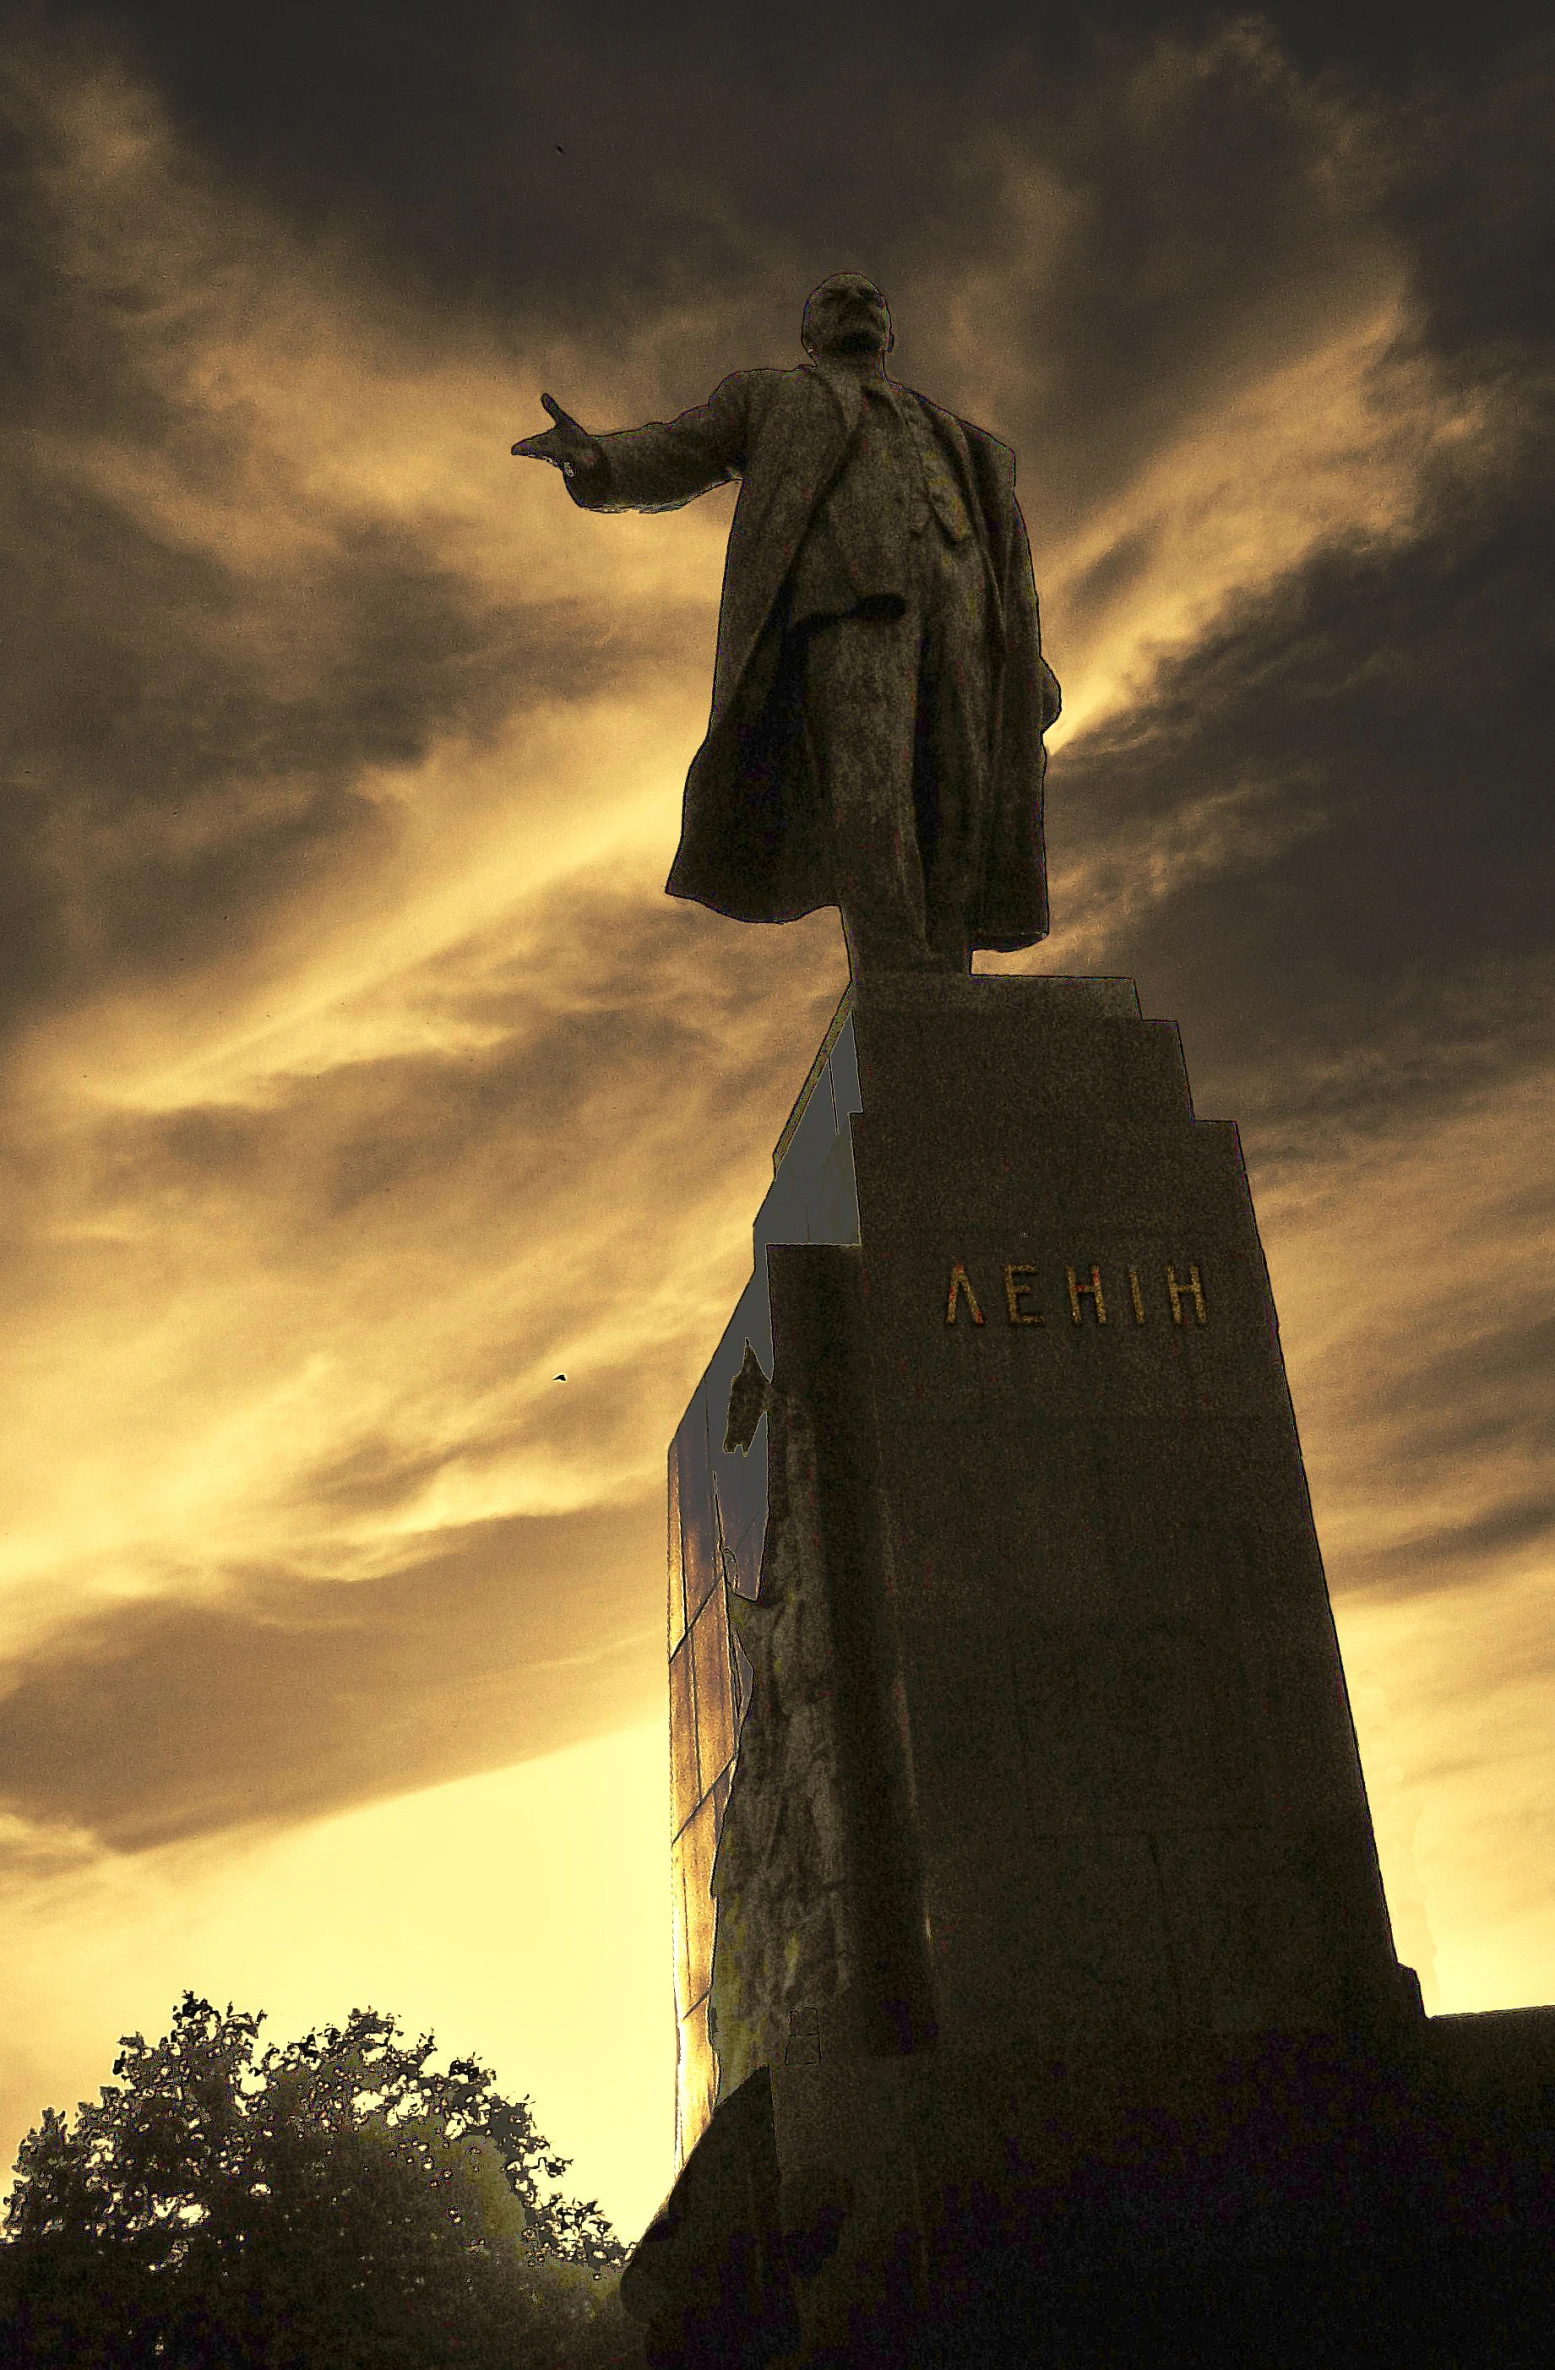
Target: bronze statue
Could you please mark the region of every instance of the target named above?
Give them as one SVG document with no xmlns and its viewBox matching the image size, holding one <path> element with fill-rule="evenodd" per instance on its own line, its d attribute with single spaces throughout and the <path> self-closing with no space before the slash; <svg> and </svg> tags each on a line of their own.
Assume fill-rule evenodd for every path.
<svg viewBox="0 0 1555 2370">
<path fill-rule="evenodd" d="M 666 889 L 737 919 L 774 923 L 839 904 L 852 971 L 968 970 L 974 949 L 1017 950 L 1047 934 L 1042 823 L 1043 733 L 1060 712 L 1059 685 L 1041 655 L 1037 601 L 1010 448 L 886 375 L 894 335 L 884 296 L 861 274 L 837 274 L 811 293 L 802 320 L 806 365 L 733 372 L 702 405 L 668 422 L 594 436 L 544 394 L 554 427 L 511 448 L 559 467 L 575 503 L 593 511 L 670 510 L 735 477 L 743 480 L 728 542 L 709 732 L 687 775 L 681 841 Z"/>
</svg>

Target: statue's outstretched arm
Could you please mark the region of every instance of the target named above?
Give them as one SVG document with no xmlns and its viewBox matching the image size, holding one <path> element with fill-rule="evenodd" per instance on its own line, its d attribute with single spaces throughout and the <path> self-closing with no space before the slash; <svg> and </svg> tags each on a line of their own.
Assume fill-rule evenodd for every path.
<svg viewBox="0 0 1555 2370">
<path fill-rule="evenodd" d="M 743 473 L 749 424 L 749 388 L 753 373 L 734 373 L 721 384 L 707 404 L 692 408 L 670 421 L 592 436 L 546 394 L 541 399 L 556 424 L 552 429 L 514 444 L 514 455 L 545 460 L 562 469 L 573 499 L 587 509 L 656 511 L 676 508 Z"/>
</svg>

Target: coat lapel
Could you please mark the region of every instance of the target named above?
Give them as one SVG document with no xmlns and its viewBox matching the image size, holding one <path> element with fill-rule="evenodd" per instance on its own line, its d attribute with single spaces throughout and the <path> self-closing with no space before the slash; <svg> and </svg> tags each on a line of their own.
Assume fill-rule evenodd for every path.
<svg viewBox="0 0 1555 2370">
<path fill-rule="evenodd" d="M 840 465 L 863 403 L 860 390 L 835 387 L 812 365 L 783 374 L 772 389 L 765 418 L 753 424 L 750 459 L 730 531 L 714 688 L 714 720 L 734 697 L 772 614 L 816 505 Z"/>
</svg>

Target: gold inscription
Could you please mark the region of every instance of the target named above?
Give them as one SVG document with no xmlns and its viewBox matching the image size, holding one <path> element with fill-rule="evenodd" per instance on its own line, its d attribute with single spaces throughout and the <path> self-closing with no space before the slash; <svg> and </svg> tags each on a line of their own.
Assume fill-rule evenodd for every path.
<svg viewBox="0 0 1555 2370">
<path fill-rule="evenodd" d="M 956 1322 L 959 1296 L 964 1292 L 973 1325 L 982 1326 L 985 1321 L 963 1261 L 957 1260 L 951 1268 L 945 1320 L 947 1326 Z"/>
<path fill-rule="evenodd" d="M 1104 1326 L 1107 1322 L 1106 1305 L 1098 1266 L 1094 1264 L 1089 1269 L 1089 1283 L 1078 1282 L 1075 1268 L 1071 1266 L 1066 1270 L 1073 1325 L 1078 1326 L 1082 1321 L 1081 1296 L 1090 1296 L 1093 1301 L 1097 1323 Z"/>
<path fill-rule="evenodd" d="M 1040 1287 L 1041 1265 L 1035 1261 L 1004 1262 L 1002 1270 L 1005 1305 L 1010 1326 L 1045 1326 L 1047 1317 L 1034 1303 Z M 1172 1323 L 1179 1327 L 1190 1321 L 1184 1311 L 1191 1306 L 1193 1323 L 1201 1327 L 1208 1323 L 1208 1307 L 1200 1266 L 1190 1261 L 1184 1280 L 1170 1263 L 1163 1270 Z M 1109 1325 L 1107 1290 L 1099 1262 L 1084 1268 L 1066 1266 L 1065 1273 L 1072 1325 L 1077 1329 L 1084 1323 L 1084 1303 L 1089 1300 L 1097 1326 Z M 957 1323 L 962 1301 L 975 1328 L 987 1322 L 965 1261 L 958 1259 L 951 1264 L 945 1308 L 946 1325 Z M 1133 1324 L 1141 1328 L 1151 1321 L 1146 1282 L 1141 1279 L 1153 1271 L 1131 1264 L 1123 1266 Z M 1118 1298 L 1118 1270 L 1113 1268 L 1114 1298 Z"/>
<path fill-rule="evenodd" d="M 1170 1300 L 1173 1322 L 1179 1326 L 1183 1323 L 1182 1304 L 1185 1297 L 1191 1296 L 1195 1308 L 1197 1323 L 1202 1326 L 1207 1322 L 1207 1312 L 1198 1265 L 1190 1263 L 1187 1284 L 1179 1283 L 1172 1266 L 1168 1264 L 1165 1270 L 1167 1289 Z"/>
<path fill-rule="evenodd" d="M 1005 1264 L 1004 1273 L 1005 1294 L 1010 1324 L 1042 1325 L 1045 1321 L 1041 1312 L 1023 1308 L 1020 1304 L 1023 1297 L 1035 1288 L 1027 1279 L 1035 1275 L 1036 1269 L 1033 1263 Z"/>
</svg>

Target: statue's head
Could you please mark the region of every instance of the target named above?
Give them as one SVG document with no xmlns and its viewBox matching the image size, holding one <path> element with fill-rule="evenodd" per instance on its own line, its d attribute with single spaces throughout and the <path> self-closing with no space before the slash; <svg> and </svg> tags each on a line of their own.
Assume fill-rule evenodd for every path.
<svg viewBox="0 0 1555 2370">
<path fill-rule="evenodd" d="M 890 314 L 884 295 L 867 277 L 857 273 L 835 273 L 813 290 L 806 301 L 801 326 L 801 342 L 813 359 L 825 353 L 858 357 L 890 351 L 895 344 Z"/>
</svg>

